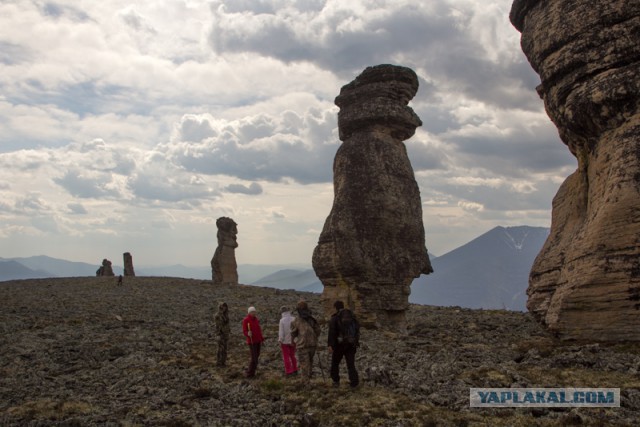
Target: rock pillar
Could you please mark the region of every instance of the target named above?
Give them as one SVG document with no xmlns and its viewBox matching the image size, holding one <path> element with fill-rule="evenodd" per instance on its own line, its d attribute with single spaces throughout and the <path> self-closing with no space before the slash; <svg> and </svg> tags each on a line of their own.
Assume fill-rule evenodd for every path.
<svg viewBox="0 0 640 427">
<path fill-rule="evenodd" d="M 96 276 L 114 276 L 114 273 L 112 267 L 112 262 L 107 259 L 103 259 L 102 264 L 96 272 Z"/>
<path fill-rule="evenodd" d="M 135 276 L 134 268 L 133 265 L 132 256 L 129 252 L 125 252 L 123 255 L 124 271 L 124 276 Z"/>
<path fill-rule="evenodd" d="M 235 257 L 235 250 L 238 246 L 237 239 L 237 224 L 231 218 L 225 217 L 221 217 L 216 220 L 216 225 L 218 229 L 217 234 L 217 239 L 218 245 L 211 261 L 212 273 L 212 279 L 215 284 L 238 284 L 238 280 L 237 265 Z"/>
<path fill-rule="evenodd" d="M 338 116 L 339 136 L 342 141 L 334 161 L 334 202 L 313 254 L 313 267 L 324 286 L 322 299 L 327 316 L 334 311 L 332 304 L 338 298 L 354 310 L 363 325 L 403 331 L 405 327 L 405 312 L 409 305 L 410 285 L 414 278 L 432 271 L 425 244 L 425 234 L 422 218 L 422 205 L 418 186 L 403 141 L 411 137 L 422 123 L 408 104 L 418 91 L 417 75 L 409 68 L 390 65 L 380 65 L 365 69 L 356 79 L 342 88 L 335 102 L 340 109 Z"/>
</svg>

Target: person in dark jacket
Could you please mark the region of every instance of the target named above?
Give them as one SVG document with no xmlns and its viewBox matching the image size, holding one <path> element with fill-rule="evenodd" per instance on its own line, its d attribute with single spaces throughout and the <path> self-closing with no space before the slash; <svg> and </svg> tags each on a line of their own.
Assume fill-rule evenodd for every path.
<svg viewBox="0 0 640 427">
<path fill-rule="evenodd" d="M 217 366 L 224 367 L 226 363 L 228 343 L 230 332 L 228 306 L 225 302 L 221 302 L 218 307 L 218 311 L 216 314 L 214 319 L 215 323 L 215 331 L 218 338 L 217 361 Z"/>
<path fill-rule="evenodd" d="M 248 378 L 255 377 L 256 369 L 258 364 L 258 360 L 260 355 L 261 345 L 264 339 L 258 318 L 257 319 L 256 310 L 253 306 L 248 308 L 248 315 L 243 319 L 242 324 L 243 333 L 250 350 L 250 361 L 249 366 L 244 375 Z"/>
<path fill-rule="evenodd" d="M 349 313 L 355 324 L 355 342 L 349 342 L 342 336 L 340 324 L 341 312 L 345 310 L 343 301 L 337 301 L 333 304 L 336 311 L 332 316 L 329 323 L 328 340 L 328 352 L 332 355 L 331 362 L 330 375 L 333 381 L 333 386 L 338 387 L 340 382 L 339 367 L 343 356 L 346 360 L 347 368 L 351 388 L 357 387 L 359 383 L 359 377 L 355 365 L 355 357 L 358 345 L 359 337 L 359 325 L 353 313 Z"/>
</svg>

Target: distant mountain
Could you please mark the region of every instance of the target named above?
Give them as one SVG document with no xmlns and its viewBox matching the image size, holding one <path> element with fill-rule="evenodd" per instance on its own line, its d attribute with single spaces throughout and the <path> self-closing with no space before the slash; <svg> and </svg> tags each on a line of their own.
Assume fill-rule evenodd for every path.
<svg viewBox="0 0 640 427">
<path fill-rule="evenodd" d="M 48 273 L 50 275 L 44 277 L 72 277 L 95 276 L 96 271 L 99 267 L 99 262 L 94 265 L 81 262 L 75 262 L 44 256 L 34 256 L 26 258 L 12 258 L 12 260 L 17 262 L 30 269 Z M 114 273 L 116 268 L 114 266 Z"/>
<path fill-rule="evenodd" d="M 18 280 L 30 278 L 46 278 L 52 276 L 47 272 L 33 270 L 14 260 L 0 260 L 0 281 L 14 280 Z"/>
<path fill-rule="evenodd" d="M 438 257 L 430 256 L 435 272 L 427 276 L 421 276 L 413 281 L 409 301 L 413 303 L 441 306 L 458 306 L 469 308 L 502 309 L 525 311 L 526 293 L 529 272 L 534 261 L 549 233 L 549 228 L 522 226 L 518 227 L 497 227 L 466 244 L 448 253 Z M 303 265 L 269 265 L 239 264 L 238 269 L 240 283 L 267 287 L 321 293 L 324 288 L 313 270 Z M 0 281 L 31 278 L 93 276 L 100 265 L 61 260 L 44 256 L 24 258 L 0 259 Z M 193 267 L 180 265 L 153 267 L 133 265 L 137 276 L 160 276 L 189 278 L 211 280 L 211 267 L 207 265 Z M 122 267 L 114 266 L 115 275 L 122 274 Z"/>
<path fill-rule="evenodd" d="M 27 257 L 4 259 L 0 257 L 0 263 L 13 262 L 4 266 L 0 265 L 0 281 L 34 278 L 95 276 L 101 260 L 93 264 L 81 262 L 75 262 L 44 256 Z M 134 269 L 137 276 L 159 276 L 189 278 L 204 280 L 211 280 L 211 268 L 208 264 L 201 266 L 186 266 L 178 264 L 169 266 L 137 266 L 134 261 Z M 280 270 L 298 268 L 303 271 L 308 266 L 292 265 L 274 265 L 240 264 L 238 268 L 239 279 L 241 283 L 251 283 L 261 278 Z M 116 275 L 123 274 L 123 267 L 113 264 L 113 270 Z"/>
<path fill-rule="evenodd" d="M 435 272 L 427 276 L 423 275 L 414 280 L 409 300 L 413 303 L 443 306 L 458 306 L 469 308 L 502 309 L 526 311 L 526 291 L 529 273 L 534 260 L 541 249 L 549 233 L 549 228 L 520 226 L 518 227 L 497 227 L 466 244 L 431 261 Z"/>
<path fill-rule="evenodd" d="M 310 292 L 322 292 L 322 285 L 315 273 L 312 269 L 301 270 L 295 269 L 285 269 L 274 272 L 250 284 L 255 285 L 269 287 L 280 289 L 292 289 Z"/>
</svg>

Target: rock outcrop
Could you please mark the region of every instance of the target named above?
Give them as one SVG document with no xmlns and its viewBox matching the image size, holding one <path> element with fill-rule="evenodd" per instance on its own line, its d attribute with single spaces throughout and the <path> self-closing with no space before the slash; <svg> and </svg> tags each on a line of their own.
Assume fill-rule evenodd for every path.
<svg viewBox="0 0 640 427">
<path fill-rule="evenodd" d="M 112 262 L 107 259 L 103 259 L 102 264 L 96 272 L 96 276 L 115 276 L 115 275 L 112 268 Z"/>
<path fill-rule="evenodd" d="M 134 268 L 133 265 L 132 256 L 129 252 L 125 252 L 123 255 L 124 271 L 124 276 L 135 276 Z"/>
<path fill-rule="evenodd" d="M 217 234 L 217 239 L 218 245 L 211 261 L 212 273 L 212 279 L 215 284 L 238 284 L 238 280 L 237 265 L 235 257 L 235 250 L 238 246 L 237 239 L 237 224 L 231 218 L 225 217 L 221 217 L 216 220 L 216 225 L 218 229 Z"/>
<path fill-rule="evenodd" d="M 420 193 L 403 141 L 411 137 L 422 123 L 408 104 L 418 90 L 418 77 L 411 69 L 392 65 L 380 65 L 366 69 L 352 82 L 343 86 L 335 102 L 340 109 L 338 116 L 339 136 L 343 142 L 337 152 L 334 162 L 334 202 L 313 254 L 313 268 L 324 286 L 322 299 L 326 315 L 334 311 L 332 304 L 337 299 L 342 300 L 357 313 L 363 326 L 403 330 L 411 283 L 415 277 L 432 272 L 426 247 Z"/>
<path fill-rule="evenodd" d="M 553 201 L 552 223 L 550 235 L 532 267 L 528 291 L 528 310 L 560 337 L 601 341 L 640 340 L 640 186 L 640 2 L 623 0 L 515 0 L 510 15 L 512 24 L 522 33 L 521 46 L 530 63 L 542 80 L 538 90 L 548 114 L 557 127 L 562 140 L 577 158 L 578 168 L 561 186 Z"/>
</svg>

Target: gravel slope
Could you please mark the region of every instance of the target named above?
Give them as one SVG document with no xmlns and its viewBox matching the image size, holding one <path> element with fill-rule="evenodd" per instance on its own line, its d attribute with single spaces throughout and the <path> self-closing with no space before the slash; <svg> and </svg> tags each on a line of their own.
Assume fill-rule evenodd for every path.
<svg viewBox="0 0 640 427">
<path fill-rule="evenodd" d="M 276 339 L 280 305 L 294 306 L 301 297 L 318 310 L 320 295 L 248 286 L 214 287 L 210 281 L 147 277 L 125 278 L 125 286 L 116 286 L 116 278 L 90 278 L 44 279 L 0 282 L 0 426 L 106 425 L 111 426 L 157 425 L 178 426 L 386 425 L 390 426 L 447 425 L 551 425 L 582 424 L 637 425 L 640 408 L 640 344 L 624 343 L 613 345 L 561 342 L 548 335 L 526 314 L 516 312 L 471 310 L 413 305 L 408 316 L 410 331 L 404 336 L 378 331 L 364 331 L 357 361 L 363 385 L 355 391 L 330 388 L 317 365 L 311 387 L 302 388 L 296 379 L 285 378 Z M 469 409 L 469 387 L 530 387 L 621 387 L 622 408 L 556 409 Z M 256 380 L 247 380 L 242 376 L 248 355 L 239 324 L 250 304 L 256 306 L 267 338 Z M 230 305 L 232 328 L 228 368 L 216 368 L 212 319 L 219 300 Z M 329 356 L 324 349 L 318 353 L 326 372 Z M 326 341 L 326 323 L 321 340 Z"/>
</svg>

